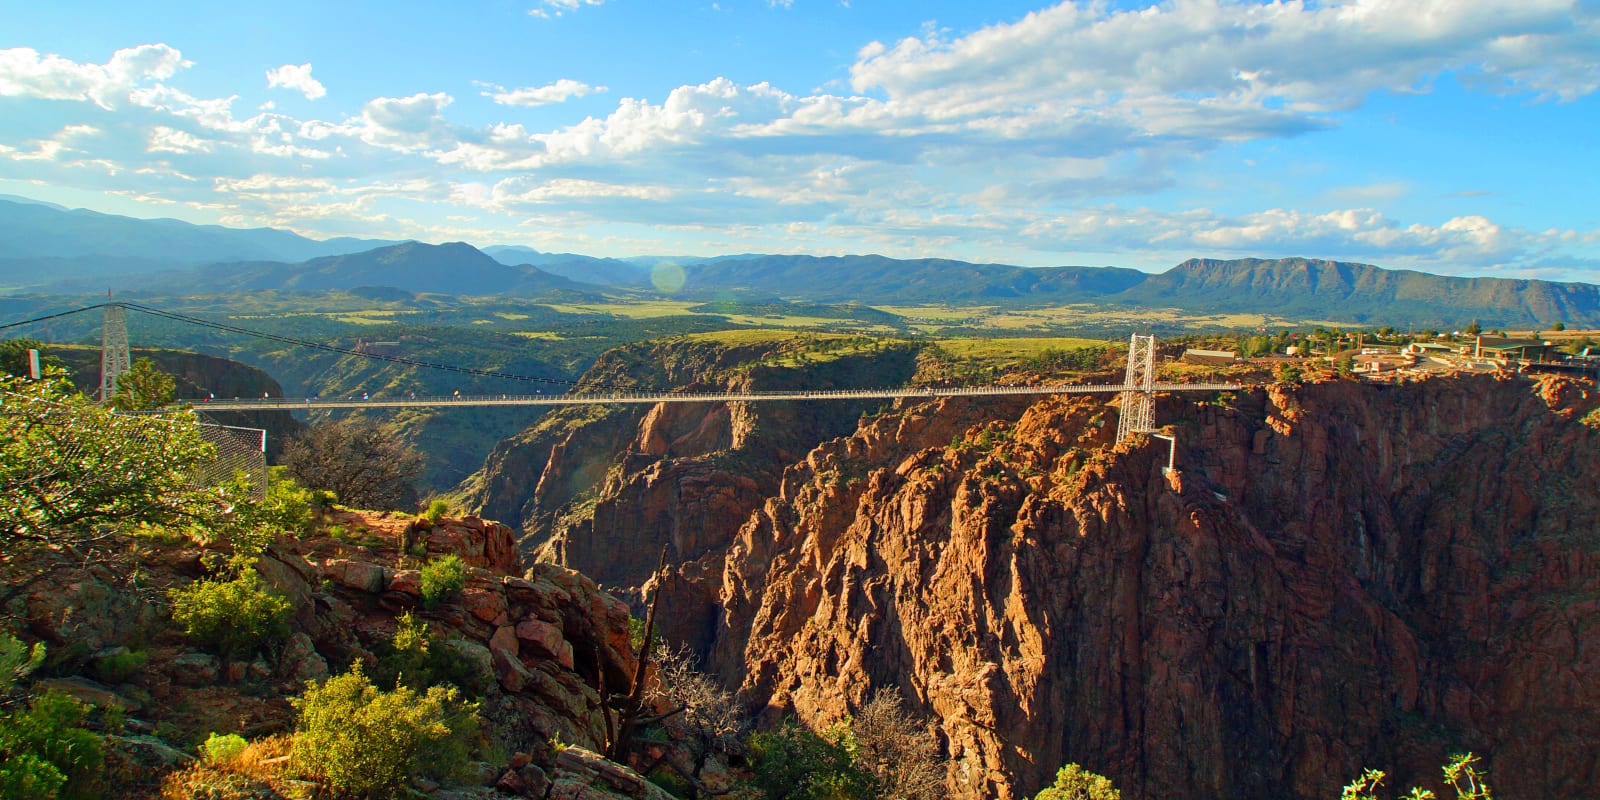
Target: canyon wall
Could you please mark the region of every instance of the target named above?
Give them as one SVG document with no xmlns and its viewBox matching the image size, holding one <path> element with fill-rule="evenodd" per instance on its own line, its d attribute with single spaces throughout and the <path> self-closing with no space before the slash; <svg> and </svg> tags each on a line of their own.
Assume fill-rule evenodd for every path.
<svg viewBox="0 0 1600 800">
<path fill-rule="evenodd" d="M 1571 796 L 1600 777 L 1600 641 L 1592 631 L 1600 619 L 1600 458 L 1595 430 L 1580 421 L 1600 400 L 1588 384 L 1480 376 L 1381 386 L 1350 381 L 1259 389 L 1200 405 L 1170 398 L 1157 413 L 1179 435 L 1178 472 L 1165 476 L 1166 442 L 1146 439 L 1109 449 L 1106 413 L 1091 400 L 1047 400 L 946 440 L 937 405 L 882 419 L 818 450 L 786 474 L 782 490 L 747 522 L 727 559 L 715 665 L 773 708 L 826 724 L 864 703 L 876 686 L 894 686 L 937 719 L 951 754 L 951 779 L 959 797 L 1031 796 L 1063 762 L 1076 761 L 1112 776 L 1131 798 L 1330 798 L 1364 766 L 1389 769 L 1397 785 L 1432 781 L 1448 753 L 1469 750 L 1485 755 L 1504 798 Z"/>
<path fill-rule="evenodd" d="M 470 486 L 483 513 L 521 523 L 524 548 L 618 588 L 662 590 L 662 630 L 774 720 L 786 714 L 828 725 L 888 686 L 937 723 L 947 748 L 954 797 L 1027 798 L 1069 760 L 1106 774 L 1136 798 L 1329 798 L 1367 766 L 1389 770 L 1392 785 L 1433 784 L 1447 755 L 1468 749 L 1485 756 L 1503 798 L 1580 795 L 1600 773 L 1600 658 L 1593 624 L 1600 621 L 1600 469 L 1593 385 L 1565 380 L 1478 375 L 1389 384 L 1343 380 L 1161 398 L 1156 418 L 1178 437 L 1176 472 L 1165 474 L 1168 444 L 1148 437 L 1117 446 L 1115 405 L 1096 398 L 941 399 L 877 409 L 799 404 L 707 404 L 558 412 L 499 448 Z M 812 364 L 776 364 L 782 348 L 682 342 L 644 345 L 607 355 L 586 380 L 665 379 L 716 388 L 883 384 L 911 376 L 914 353 L 859 353 Z M 663 546 L 671 568 L 650 578 Z"/>
</svg>

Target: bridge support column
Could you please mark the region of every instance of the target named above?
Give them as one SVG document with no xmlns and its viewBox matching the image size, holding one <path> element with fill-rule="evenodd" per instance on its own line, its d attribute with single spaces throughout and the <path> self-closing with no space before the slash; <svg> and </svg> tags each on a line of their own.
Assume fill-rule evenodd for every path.
<svg viewBox="0 0 1600 800">
<path fill-rule="evenodd" d="M 1124 388 L 1120 395 L 1120 409 L 1117 439 L 1120 444 L 1138 433 L 1147 433 L 1154 430 L 1153 415 L 1153 400 L 1155 336 L 1132 334 L 1130 344 Z"/>
<path fill-rule="evenodd" d="M 102 326 L 102 353 L 100 399 L 101 404 L 109 403 L 115 394 L 119 378 L 132 367 L 127 332 L 125 310 L 119 305 L 109 304 L 104 307 L 104 314 Z"/>
</svg>

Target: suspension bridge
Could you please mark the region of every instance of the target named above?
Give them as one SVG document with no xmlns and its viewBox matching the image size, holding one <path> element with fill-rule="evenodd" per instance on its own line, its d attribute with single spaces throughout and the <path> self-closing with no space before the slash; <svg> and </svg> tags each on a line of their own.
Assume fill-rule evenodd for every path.
<svg viewBox="0 0 1600 800">
<path fill-rule="evenodd" d="M 407 396 L 281 397 L 187 400 L 202 411 L 284 411 L 330 409 L 383 409 L 423 407 L 551 406 L 678 403 L 836 401 L 883 399 L 933 399 L 951 397 L 991 397 L 1072 394 L 1118 394 L 1120 399 L 1118 441 L 1137 435 L 1155 433 L 1153 401 L 1155 393 L 1228 391 L 1242 388 L 1229 382 L 1171 383 L 1155 381 L 1155 336 L 1132 334 L 1126 371 L 1123 383 L 1008 385 L 726 392 L 666 391 L 590 384 L 430 362 L 303 340 L 244 328 L 126 302 L 109 302 L 0 326 L 2 330 L 98 309 L 103 311 L 100 397 L 103 403 L 115 395 L 119 378 L 131 368 L 125 311 L 130 309 L 160 317 L 313 349 L 406 365 L 474 375 L 561 386 L 564 390 L 529 394 Z"/>
</svg>

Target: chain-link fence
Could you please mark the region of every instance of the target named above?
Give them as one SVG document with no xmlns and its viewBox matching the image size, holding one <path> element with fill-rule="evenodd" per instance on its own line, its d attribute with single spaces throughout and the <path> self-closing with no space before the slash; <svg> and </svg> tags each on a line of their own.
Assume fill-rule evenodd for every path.
<svg viewBox="0 0 1600 800">
<path fill-rule="evenodd" d="M 196 487 L 207 488 L 223 484 L 242 474 L 248 480 L 252 497 L 258 501 L 265 499 L 268 482 L 268 471 L 265 453 L 267 432 L 263 429 L 231 426 L 202 422 L 197 422 L 202 439 L 213 445 L 215 452 L 211 460 L 197 465 L 192 474 L 192 482 Z"/>
<path fill-rule="evenodd" d="M 88 424 L 90 410 L 70 403 L 6 392 L 0 394 L 0 421 L 13 435 L 1 436 L 9 463 L 5 471 L 10 481 L 37 483 L 62 474 L 94 475 L 98 472 L 136 469 L 146 460 L 145 468 L 155 468 L 166 458 L 169 444 L 182 439 L 180 427 L 195 429 L 200 440 L 210 444 L 210 454 L 187 468 L 189 488 L 206 489 L 228 484 L 242 475 L 247 480 L 253 499 L 264 500 L 268 484 L 265 430 L 202 422 L 193 418 L 172 418 L 149 414 L 106 413 L 97 423 Z"/>
</svg>

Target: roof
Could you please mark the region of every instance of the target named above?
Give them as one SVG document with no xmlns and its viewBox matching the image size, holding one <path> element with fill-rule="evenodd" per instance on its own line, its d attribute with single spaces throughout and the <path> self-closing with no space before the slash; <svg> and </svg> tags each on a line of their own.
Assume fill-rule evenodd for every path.
<svg viewBox="0 0 1600 800">
<path fill-rule="evenodd" d="M 1185 350 L 1184 356 L 1195 355 L 1193 356 L 1233 359 L 1237 357 L 1236 351 L 1224 351 L 1190 348 Z"/>
<path fill-rule="evenodd" d="M 1548 343 L 1540 340 L 1527 340 L 1495 339 L 1493 340 L 1485 340 L 1481 347 L 1486 350 L 1505 350 L 1531 348 L 1540 348 L 1552 346 Z"/>
</svg>

